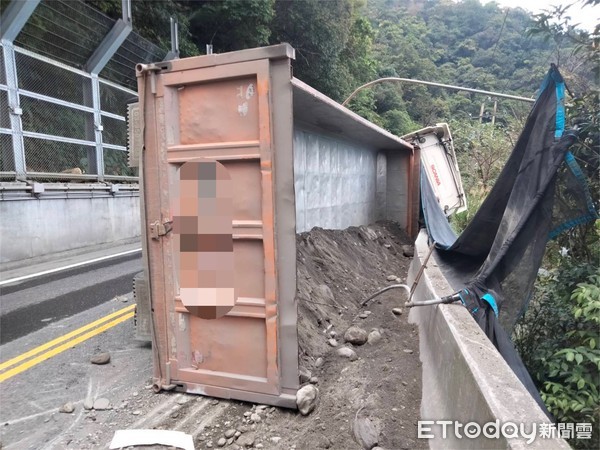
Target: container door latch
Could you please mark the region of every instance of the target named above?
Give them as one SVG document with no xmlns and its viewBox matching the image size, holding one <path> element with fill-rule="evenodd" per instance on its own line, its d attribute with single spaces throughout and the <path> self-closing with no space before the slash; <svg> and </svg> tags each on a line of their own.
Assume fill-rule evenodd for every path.
<svg viewBox="0 0 600 450">
<path fill-rule="evenodd" d="M 158 219 L 157 221 L 151 223 L 149 229 L 151 239 L 159 240 L 161 236 L 164 236 L 173 230 L 172 224 L 173 222 L 169 220 L 166 220 L 161 223 Z"/>
</svg>

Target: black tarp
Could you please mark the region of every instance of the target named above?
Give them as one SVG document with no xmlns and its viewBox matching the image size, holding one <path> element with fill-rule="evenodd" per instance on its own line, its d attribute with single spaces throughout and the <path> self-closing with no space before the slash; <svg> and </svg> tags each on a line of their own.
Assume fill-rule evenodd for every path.
<svg viewBox="0 0 600 450">
<path fill-rule="evenodd" d="M 516 145 L 493 188 L 465 230 L 457 238 L 436 200 L 426 176 L 421 176 L 421 195 L 424 218 L 430 237 L 434 241 L 440 258 L 450 265 L 463 285 L 458 293 L 462 301 L 521 381 L 546 412 L 545 407 L 534 384 L 511 341 L 509 335 L 519 317 L 526 309 L 548 240 L 562 230 L 596 217 L 586 186 L 568 149 L 577 139 L 573 131 L 564 132 L 565 119 L 564 104 L 565 84 L 557 68 L 552 66 L 543 82 L 534 105 Z"/>
</svg>

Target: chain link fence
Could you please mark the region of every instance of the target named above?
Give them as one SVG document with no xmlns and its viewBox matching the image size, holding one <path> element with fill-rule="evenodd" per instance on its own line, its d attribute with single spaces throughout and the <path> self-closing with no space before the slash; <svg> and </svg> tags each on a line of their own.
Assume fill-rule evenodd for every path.
<svg viewBox="0 0 600 450">
<path fill-rule="evenodd" d="M 0 55 L 0 179 L 36 179 L 41 180 L 72 179 L 137 181 L 137 170 L 127 166 L 127 129 L 126 120 L 127 104 L 137 100 L 135 64 L 162 60 L 167 52 L 132 32 L 128 36 L 97 76 L 85 71 L 86 66 L 114 25 L 114 21 L 80 1 L 44 0 L 38 5 L 13 42 L 2 41 Z"/>
</svg>

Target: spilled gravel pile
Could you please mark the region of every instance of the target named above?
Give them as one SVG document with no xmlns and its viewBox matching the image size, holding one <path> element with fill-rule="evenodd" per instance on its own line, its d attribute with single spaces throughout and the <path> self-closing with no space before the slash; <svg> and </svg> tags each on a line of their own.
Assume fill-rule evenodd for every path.
<svg viewBox="0 0 600 450">
<path fill-rule="evenodd" d="M 421 369 L 418 354 L 417 328 L 407 322 L 407 311 L 402 311 L 406 295 L 400 290 L 391 290 L 363 308 L 359 305 L 375 291 L 389 284 L 405 282 L 412 249 L 408 236 L 395 223 L 387 222 L 364 227 L 335 230 L 314 229 L 297 237 L 298 261 L 298 289 L 300 364 L 306 380 L 315 382 L 320 394 L 316 409 L 306 417 L 296 417 L 285 424 L 293 433 L 288 444 L 304 449 L 319 448 L 352 449 L 379 447 L 393 449 L 425 447 L 426 443 L 416 440 L 416 422 L 419 417 L 421 390 Z"/>
</svg>

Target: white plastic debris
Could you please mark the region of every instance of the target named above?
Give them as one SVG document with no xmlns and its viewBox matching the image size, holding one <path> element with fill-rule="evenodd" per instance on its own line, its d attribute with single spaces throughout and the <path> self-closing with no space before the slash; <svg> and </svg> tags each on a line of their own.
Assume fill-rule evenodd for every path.
<svg viewBox="0 0 600 450">
<path fill-rule="evenodd" d="M 134 430 L 117 430 L 110 444 L 110 449 L 117 449 L 131 446 L 152 445 L 159 445 L 170 446 L 187 450 L 195 450 L 192 436 L 183 432 L 168 430 L 142 429 Z"/>
</svg>

